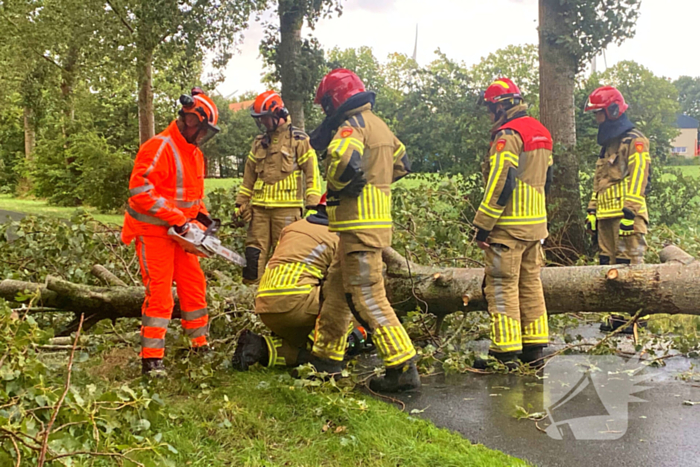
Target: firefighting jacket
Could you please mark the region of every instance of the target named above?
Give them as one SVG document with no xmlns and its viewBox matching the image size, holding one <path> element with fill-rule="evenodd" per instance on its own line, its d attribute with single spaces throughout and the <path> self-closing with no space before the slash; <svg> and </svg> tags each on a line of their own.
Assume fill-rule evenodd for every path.
<svg viewBox="0 0 700 467">
<path fill-rule="evenodd" d="M 409 173 L 410 165 L 404 145 L 397 139 L 385 123 L 371 111 L 371 103 L 346 112 L 347 120 L 341 125 L 328 147 L 329 160 L 327 173 L 328 191 L 328 212 L 331 232 L 352 232 L 360 243 L 375 248 L 382 248 L 391 244 L 392 228 L 391 203 L 391 184 Z M 366 182 L 358 197 L 349 192 L 350 183 Z"/>
<path fill-rule="evenodd" d="M 534 118 L 524 116 L 509 121 L 500 127 L 494 135 L 488 157 L 482 165 L 485 184 L 485 192 L 483 200 L 479 206 L 473 223 L 478 229 L 477 240 L 484 241 L 491 236 L 491 241 L 497 241 L 504 233 L 511 237 L 525 241 L 541 240 L 548 236 L 547 226 L 546 195 L 548 182 L 551 178 L 552 154 L 552 139 L 548 130 Z"/>
<path fill-rule="evenodd" d="M 649 180 L 651 161 L 649 153 L 649 141 L 643 134 L 636 129 L 632 129 L 621 136 L 610 141 L 602 148 L 601 153 L 596 163 L 592 198 L 588 206 L 588 210 L 595 210 L 597 218 L 602 219 L 623 217 L 623 209 L 627 208 L 647 222 L 649 220 L 645 196 Z"/>
<path fill-rule="evenodd" d="M 256 313 L 271 313 L 290 310 L 290 302 L 309 295 L 314 287 L 320 286 L 335 255 L 339 240 L 338 235 L 330 232 L 327 225 L 313 223 L 308 219 L 303 219 L 293 223 L 282 230 L 279 242 L 272 257 L 268 263 L 257 291 L 256 300 Z"/>
<path fill-rule="evenodd" d="M 150 139 L 142 145 L 136 157 L 129 184 L 130 194 L 122 231 L 122 241 L 128 244 L 137 236 L 167 236 L 167 231 L 170 226 L 181 225 L 196 217 L 199 212 L 207 213 L 203 202 L 205 166 L 202 151 L 196 146 L 188 143 L 181 134 L 175 120 L 161 133 Z"/>
<path fill-rule="evenodd" d="M 236 204 L 243 205 L 251 201 L 252 205 L 267 208 L 311 207 L 317 205 L 321 196 L 321 180 L 316 153 L 311 147 L 306 133 L 286 123 L 270 134 L 259 135 L 254 141 L 246 162 L 243 181 L 236 199 Z"/>
</svg>

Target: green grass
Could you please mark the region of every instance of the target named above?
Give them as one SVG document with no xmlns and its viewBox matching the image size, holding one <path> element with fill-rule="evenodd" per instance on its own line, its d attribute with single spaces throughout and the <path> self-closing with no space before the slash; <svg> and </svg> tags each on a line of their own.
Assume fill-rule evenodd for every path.
<svg viewBox="0 0 700 467">
<path fill-rule="evenodd" d="M 175 448 L 179 452 L 169 455 L 177 466 L 207 467 L 230 466 L 409 466 L 413 467 L 486 466 L 526 466 L 530 464 L 499 452 L 472 443 L 455 433 L 438 428 L 429 422 L 402 412 L 391 405 L 354 391 L 341 393 L 337 388 L 317 388 L 312 391 L 296 386 L 287 371 L 263 369 L 240 373 L 191 358 L 189 365 L 174 361 L 167 380 L 154 382 L 150 389 L 159 393 L 167 408 L 168 416 L 159 422 L 153 422 L 148 437 L 162 432 L 162 440 Z M 123 364 L 100 375 L 109 379 L 111 370 L 131 380 L 134 365 Z M 153 455 L 134 456 L 143 462 Z M 124 350 L 115 349 L 110 353 L 124 355 Z M 89 371 L 76 378 L 78 382 L 89 375 Z M 110 384 L 121 384 L 118 377 Z M 88 366 L 95 365 L 95 360 L 91 360 Z M 97 369 L 106 365 L 99 362 Z"/>
<path fill-rule="evenodd" d="M 693 165 L 689 166 L 683 166 L 675 167 L 681 170 L 685 176 L 687 176 L 700 177 L 700 165 Z"/>
<path fill-rule="evenodd" d="M 73 207 L 62 207 L 49 205 L 45 200 L 28 198 L 16 198 L 11 195 L 0 195 L 0 210 L 2 210 L 53 217 L 64 218 L 70 218 L 77 209 Z M 227 189 L 231 187 L 237 179 L 205 179 L 205 192 L 209 192 L 218 188 L 223 188 Z M 121 225 L 123 221 L 123 215 L 99 214 L 95 208 L 84 208 L 98 220 L 102 222 Z"/>
</svg>

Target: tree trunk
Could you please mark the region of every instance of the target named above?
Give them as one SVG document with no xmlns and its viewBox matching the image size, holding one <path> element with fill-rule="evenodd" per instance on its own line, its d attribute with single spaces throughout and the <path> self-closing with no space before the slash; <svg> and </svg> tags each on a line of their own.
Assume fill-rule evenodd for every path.
<svg viewBox="0 0 700 467">
<path fill-rule="evenodd" d="M 32 109 L 28 107 L 24 107 L 23 114 L 24 134 L 24 138 L 25 158 L 30 162 L 33 158 L 33 153 L 36 142 L 36 135 L 34 123 L 34 113 Z"/>
<path fill-rule="evenodd" d="M 568 28 L 565 21 L 571 21 L 567 15 L 568 6 L 557 0 L 539 0 L 540 116 L 541 121 L 550 131 L 555 143 L 554 166 L 554 184 L 548 198 L 550 211 L 549 216 L 555 232 L 554 236 L 558 244 L 572 250 L 572 254 L 567 255 L 569 260 L 575 261 L 579 253 L 585 253 L 588 244 L 584 226 L 581 201 L 578 157 L 574 150 L 576 143 L 575 105 L 574 101 L 575 81 L 577 69 L 577 59 L 561 44 L 555 43 L 556 39 L 566 36 Z"/>
<path fill-rule="evenodd" d="M 303 96 L 298 92 L 300 75 L 298 68 L 302 45 L 301 36 L 301 31 L 303 24 L 303 14 L 294 0 L 279 0 L 280 34 L 280 44 L 278 52 L 278 58 L 280 65 L 282 91 L 282 98 L 290 114 L 292 123 L 298 128 L 305 129 L 305 124 Z"/>
<path fill-rule="evenodd" d="M 152 71 L 153 49 L 145 47 L 140 47 L 137 61 L 138 97 L 139 132 L 140 138 L 140 143 L 143 144 L 155 135 L 155 125 L 153 95 L 152 78 Z"/>
<path fill-rule="evenodd" d="M 700 315 L 700 263 L 674 245 L 664 248 L 660 256 L 665 263 L 633 266 L 596 266 L 543 268 L 542 279 L 548 311 L 552 314 L 575 312 L 618 312 L 650 314 L 681 314 Z M 441 269 L 410 263 L 393 249 L 387 247 L 384 251 L 384 261 L 387 266 L 385 283 L 389 299 L 397 311 L 404 313 L 419 308 L 440 317 L 458 311 L 485 311 L 487 307 L 482 288 L 484 269 L 448 268 Z M 124 287 L 99 268 L 92 273 L 102 276 L 105 281 L 118 284 L 112 287 L 97 287 L 75 284 L 49 276 L 45 285 L 11 280 L 0 281 L 0 298 L 15 302 L 17 296 L 28 291 L 32 294 L 38 291 L 40 299 L 34 301 L 34 306 L 85 314 L 88 328 L 102 319 L 115 319 L 125 317 L 140 317 L 145 293 L 143 287 Z M 227 294 L 239 303 L 252 304 L 255 289 L 237 285 L 233 290 L 215 290 L 220 294 Z M 176 298 L 174 317 L 179 317 L 179 306 Z M 72 330 L 70 325 L 63 334 Z"/>
</svg>

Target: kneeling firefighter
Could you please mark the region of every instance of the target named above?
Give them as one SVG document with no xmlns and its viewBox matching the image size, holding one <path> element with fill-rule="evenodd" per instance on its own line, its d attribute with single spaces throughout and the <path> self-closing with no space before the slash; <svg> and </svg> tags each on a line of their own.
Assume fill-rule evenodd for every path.
<svg viewBox="0 0 700 467">
<path fill-rule="evenodd" d="M 321 106 L 327 117 L 311 138 L 313 147 L 320 152 L 328 149 L 328 208 L 330 231 L 340 233 L 340 242 L 324 288 L 324 300 L 316 327 L 317 331 L 311 361 L 317 370 L 335 374 L 341 372 L 347 334 L 353 315 L 362 326 L 371 330 L 374 343 L 386 366 L 386 376 L 373 379 L 370 383 L 371 390 L 388 392 L 420 388 L 420 380 L 415 363 L 416 352 L 410 339 L 387 299 L 383 278 L 382 249 L 391 245 L 392 231 L 391 202 L 391 184 L 409 173 L 410 166 L 404 146 L 381 119 L 372 112 L 376 94 L 366 91 L 364 84 L 356 74 L 346 69 L 335 69 L 324 77 L 318 88 L 315 103 Z"/>
<path fill-rule="evenodd" d="M 302 209 L 314 210 L 321 196 L 321 180 L 316 153 L 309 143 L 309 138 L 303 130 L 291 126 L 289 114 L 280 96 L 275 91 L 268 91 L 255 98 L 251 114 L 263 134 L 256 137 L 246 161 L 243 180 L 236 199 L 234 217 L 249 223 L 246 244 L 246 255 L 247 265 L 243 271 L 243 282 L 247 284 L 257 284 L 268 260 L 269 253 L 275 246 L 284 227 L 302 218 Z"/>
<path fill-rule="evenodd" d="M 339 239 L 337 234 L 329 232 L 326 208 L 326 195 L 321 199 L 315 212 L 283 229 L 277 247 L 265 270 L 256 294 L 255 311 L 266 326 L 274 333 L 270 336 L 262 336 L 247 330 L 241 334 L 233 359 L 233 367 L 244 372 L 253 364 L 258 363 L 264 366 L 297 366 L 308 361 L 308 350 L 313 342 L 315 322 L 320 311 L 323 285 L 330 265 L 336 253 Z M 353 330 L 358 341 L 364 338 L 361 328 Z"/>
<path fill-rule="evenodd" d="M 218 110 L 213 101 L 198 88 L 194 88 L 191 95 L 180 96 L 181 108 L 178 119 L 174 121 L 161 133 L 144 143 L 137 154 L 129 185 L 130 193 L 121 236 L 123 242 L 128 244 L 135 240 L 146 295 L 142 310 L 141 344 L 142 370 L 144 374 L 162 375 L 166 333 L 174 305 L 172 286 L 175 281 L 182 314 L 182 325 L 194 348 L 207 347 L 208 317 L 206 298 L 206 282 L 196 254 L 187 251 L 167 233 L 171 226 L 180 236 L 188 233 L 192 220 L 209 215 L 203 203 L 205 166 L 201 146 L 218 133 Z"/>
</svg>

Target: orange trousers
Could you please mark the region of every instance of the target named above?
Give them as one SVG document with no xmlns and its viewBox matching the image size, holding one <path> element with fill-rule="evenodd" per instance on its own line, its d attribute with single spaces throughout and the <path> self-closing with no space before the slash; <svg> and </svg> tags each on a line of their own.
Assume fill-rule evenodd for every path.
<svg viewBox="0 0 700 467">
<path fill-rule="evenodd" d="M 142 307 L 142 323 L 141 332 L 142 358 L 164 358 L 165 337 L 172 314 L 174 303 L 172 288 L 174 280 L 180 304 L 184 332 L 190 338 L 192 347 L 199 347 L 207 345 L 208 324 L 209 320 L 206 299 L 206 280 L 197 256 L 186 252 L 175 242 L 167 237 L 153 236 L 139 236 L 136 240 L 136 250 L 140 263 L 146 298 Z"/>
</svg>

